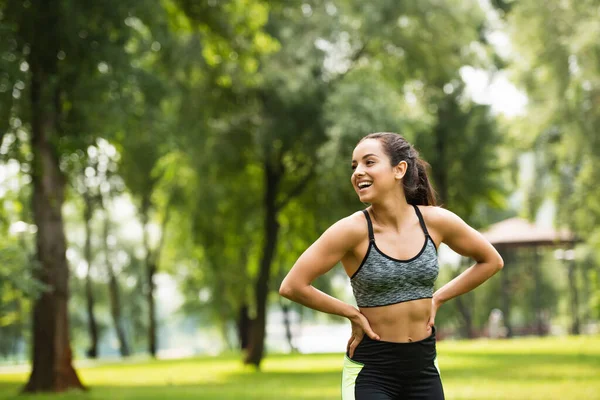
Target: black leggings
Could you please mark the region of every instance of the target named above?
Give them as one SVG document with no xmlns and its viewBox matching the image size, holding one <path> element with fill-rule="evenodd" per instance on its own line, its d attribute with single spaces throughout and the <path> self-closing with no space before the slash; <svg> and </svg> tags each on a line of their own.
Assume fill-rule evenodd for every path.
<svg viewBox="0 0 600 400">
<path fill-rule="evenodd" d="M 342 378 L 342 400 L 444 400 L 444 393 L 436 360 L 435 327 L 428 338 L 416 342 L 400 343 L 377 341 L 372 340 L 366 335 L 356 349 L 352 360 L 346 353 Z"/>
</svg>

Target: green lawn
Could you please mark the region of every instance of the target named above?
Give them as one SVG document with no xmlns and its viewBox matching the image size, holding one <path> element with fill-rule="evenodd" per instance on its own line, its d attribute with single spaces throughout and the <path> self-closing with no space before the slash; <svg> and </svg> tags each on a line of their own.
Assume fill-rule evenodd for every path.
<svg viewBox="0 0 600 400">
<path fill-rule="evenodd" d="M 201 358 L 171 361 L 135 362 L 107 364 L 79 369 L 80 377 L 92 389 L 86 393 L 76 392 L 60 395 L 18 396 L 22 399 L 84 399 L 88 400 L 153 399 L 322 399 L 339 399 L 340 370 L 342 362 L 342 354 L 324 355 L 271 356 L 264 361 L 262 373 L 243 367 L 237 357 Z M 509 341 L 485 341 L 455 342 L 447 341 L 438 343 L 438 357 L 447 399 L 576 399 L 587 400 L 600 399 L 600 336 L 575 338 L 517 339 Z M 27 375 L 20 374 L 0 374 L 0 400 L 15 398 Z"/>
</svg>

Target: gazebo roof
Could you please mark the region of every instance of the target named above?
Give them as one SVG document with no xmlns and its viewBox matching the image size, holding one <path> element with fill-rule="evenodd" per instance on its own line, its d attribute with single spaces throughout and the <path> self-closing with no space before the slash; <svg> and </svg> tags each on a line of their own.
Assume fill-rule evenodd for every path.
<svg viewBox="0 0 600 400">
<path fill-rule="evenodd" d="M 522 218 L 515 217 L 491 225 L 486 231 L 482 232 L 483 236 L 495 246 L 514 247 L 548 246 L 574 243 L 578 240 L 573 233 L 566 229 L 556 230 L 549 228 L 542 228 L 537 226 Z"/>
</svg>

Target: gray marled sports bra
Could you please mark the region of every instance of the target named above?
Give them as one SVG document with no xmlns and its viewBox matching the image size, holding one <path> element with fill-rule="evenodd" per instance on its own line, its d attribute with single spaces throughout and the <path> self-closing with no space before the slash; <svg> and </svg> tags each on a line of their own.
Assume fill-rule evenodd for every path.
<svg viewBox="0 0 600 400">
<path fill-rule="evenodd" d="M 429 235 L 419 208 L 413 205 L 425 235 L 425 241 L 421 250 L 416 256 L 407 260 L 401 260 L 395 259 L 383 253 L 377 246 L 375 242 L 372 223 L 368 212 L 363 209 L 367 222 L 370 242 L 367 252 L 360 266 L 350 279 L 355 298 L 359 307 L 373 307 L 389 305 L 407 301 L 432 297 L 434 284 L 439 272 L 437 250 L 433 241 Z"/>
</svg>

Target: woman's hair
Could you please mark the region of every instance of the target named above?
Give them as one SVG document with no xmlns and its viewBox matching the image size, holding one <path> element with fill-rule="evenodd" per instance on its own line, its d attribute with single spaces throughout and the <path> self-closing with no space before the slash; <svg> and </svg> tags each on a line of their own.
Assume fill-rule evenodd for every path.
<svg viewBox="0 0 600 400">
<path fill-rule="evenodd" d="M 362 138 L 359 143 L 367 139 L 378 139 L 382 144 L 383 150 L 390 159 L 392 167 L 396 166 L 402 161 L 406 161 L 408 166 L 407 171 L 403 179 L 403 185 L 406 199 L 409 204 L 414 205 L 436 205 L 436 197 L 435 192 L 429 181 L 427 170 L 430 166 L 427 162 L 421 159 L 417 150 L 401 135 L 396 133 L 379 132 L 377 133 L 372 133 Z"/>
</svg>

